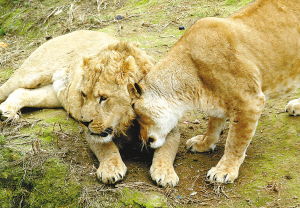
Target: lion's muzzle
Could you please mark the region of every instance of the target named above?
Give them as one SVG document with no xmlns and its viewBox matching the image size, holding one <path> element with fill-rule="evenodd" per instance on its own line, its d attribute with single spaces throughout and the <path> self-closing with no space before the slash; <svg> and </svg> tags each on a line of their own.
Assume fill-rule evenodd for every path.
<svg viewBox="0 0 300 208">
<path fill-rule="evenodd" d="M 91 131 L 91 135 L 96 135 L 102 137 L 107 137 L 107 136 L 112 134 L 113 133 L 113 129 L 109 127 L 110 128 L 106 128 L 103 132 L 99 133 L 95 133 Z"/>
</svg>

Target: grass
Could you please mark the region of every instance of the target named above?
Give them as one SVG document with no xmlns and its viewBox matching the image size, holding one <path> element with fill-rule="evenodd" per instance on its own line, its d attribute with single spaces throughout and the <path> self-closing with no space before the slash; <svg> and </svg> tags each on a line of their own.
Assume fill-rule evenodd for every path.
<svg viewBox="0 0 300 208">
<path fill-rule="evenodd" d="M 240 176 L 235 184 L 224 187 L 225 194 L 216 194 L 213 187 L 205 183 L 205 175 L 210 168 L 215 165 L 223 154 L 224 137 L 221 141 L 216 152 L 211 154 L 192 154 L 187 152 L 184 146 L 185 140 L 197 134 L 205 132 L 206 126 L 205 120 L 199 124 L 188 125 L 180 123 L 182 140 L 176 162 L 176 170 L 180 178 L 179 186 L 171 190 L 171 194 L 165 190 L 153 186 L 149 176 L 149 163 L 132 158 L 125 158 L 129 173 L 119 187 L 102 186 L 96 179 L 95 173 L 98 163 L 85 142 L 78 123 L 72 119 L 61 109 L 30 110 L 24 111 L 23 118 L 27 121 L 14 126 L 0 126 L 0 195 L 1 207 L 35 207 L 151 207 L 167 207 L 172 205 L 178 207 L 199 207 L 201 202 L 208 202 L 207 207 L 295 207 L 300 205 L 299 151 L 299 137 L 300 133 L 299 118 L 287 116 L 282 110 L 287 101 L 300 96 L 300 91 L 290 97 L 269 101 L 260 122 L 255 136 L 249 148 L 248 155 L 241 169 Z M 84 0 L 74 2 L 72 12 L 70 1 L 60 0 L 40 1 L 0 0 L 0 35 L 1 41 L 9 43 L 9 47 L 2 52 L 0 60 L 6 60 L 0 67 L 0 83 L 4 82 L 33 50 L 46 41 L 44 37 L 52 37 L 79 29 L 91 29 L 106 32 L 126 41 L 136 42 L 151 55 L 158 59 L 186 32 L 177 29 L 180 25 L 187 29 L 198 19 L 208 16 L 225 17 L 247 4 L 251 0 L 226 0 L 222 1 L 212 0 L 198 0 L 194 1 L 182 0 L 120 0 L 107 2 L 98 12 L 96 2 Z M 196 111 L 187 114 L 186 120 L 200 119 L 204 116 Z M 33 154 L 32 145 L 34 141 L 40 141 L 40 153 Z M 144 182 L 152 187 L 150 192 L 144 185 L 136 186 L 135 182 Z M 56 8 L 62 11 L 56 15 L 49 16 Z M 119 21 L 114 20 L 117 14 L 126 17 Z M 191 192 L 197 192 L 196 196 L 191 196 Z M 74 18 L 70 19 L 71 11 Z M 157 201 L 162 204 L 156 206 Z"/>
</svg>

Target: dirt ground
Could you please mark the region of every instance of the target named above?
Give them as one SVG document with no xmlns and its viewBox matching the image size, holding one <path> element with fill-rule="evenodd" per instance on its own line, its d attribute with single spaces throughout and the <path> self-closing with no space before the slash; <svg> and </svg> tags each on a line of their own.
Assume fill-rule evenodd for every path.
<svg viewBox="0 0 300 208">
<path fill-rule="evenodd" d="M 290 117 L 283 110 L 289 100 L 300 97 L 299 90 L 285 97 L 269 100 L 259 123 L 256 133 L 248 150 L 246 159 L 240 170 L 240 176 L 234 184 L 226 185 L 212 185 L 205 182 L 205 176 L 208 170 L 217 163 L 223 154 L 227 128 L 223 133 L 215 151 L 210 153 L 192 154 L 185 149 L 186 140 L 196 135 L 205 133 L 208 118 L 198 110 L 187 113 L 179 123 L 181 135 L 181 143 L 175 162 L 175 168 L 181 182 L 174 188 L 159 188 L 150 179 L 149 170 L 151 163 L 152 151 L 145 149 L 141 152 L 140 144 L 122 146 L 122 156 L 128 168 L 128 173 L 123 181 L 113 186 L 106 186 L 97 181 L 95 173 L 98 162 L 90 150 L 83 136 L 83 127 L 68 116 L 63 109 L 23 109 L 21 120 L 14 124 L 0 123 L 0 207 L 150 207 L 296 207 L 300 207 L 300 168 L 299 164 L 300 154 L 300 117 Z M 251 0 L 198 0 L 194 1 L 182 0 L 118 0 L 110 1 L 100 0 L 96 1 L 80 0 L 69 1 L 65 0 L 36 0 L 28 1 L 16 0 L 12 1 L 0 0 L 0 42 L 7 43 L 7 47 L 0 47 L 0 83 L 4 82 L 31 52 L 48 39 L 78 29 L 89 29 L 107 32 L 121 39 L 137 43 L 157 60 L 162 57 L 183 33 L 178 27 L 183 26 L 187 29 L 198 19 L 208 16 L 225 17 L 247 4 Z M 118 15 L 122 15 L 121 21 L 114 18 Z"/>
</svg>

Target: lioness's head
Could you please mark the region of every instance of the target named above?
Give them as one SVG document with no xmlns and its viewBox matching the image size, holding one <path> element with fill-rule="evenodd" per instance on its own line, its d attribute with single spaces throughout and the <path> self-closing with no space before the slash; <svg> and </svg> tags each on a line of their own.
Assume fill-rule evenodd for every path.
<svg viewBox="0 0 300 208">
<path fill-rule="evenodd" d="M 176 125 L 178 121 L 178 118 L 182 116 L 183 109 L 179 109 L 176 104 L 172 103 L 163 96 L 159 95 L 164 93 L 156 86 L 147 84 L 147 79 L 143 79 L 141 83 L 129 84 L 128 88 L 133 102 L 133 108 L 136 114 L 137 118 L 140 128 L 140 137 L 144 143 L 148 144 L 152 148 L 158 148 L 162 146 L 165 142 L 166 138 L 169 133 Z"/>
<path fill-rule="evenodd" d="M 125 134 L 128 128 L 135 117 L 135 114 L 131 105 L 131 99 L 127 87 L 128 84 L 138 81 L 143 78 L 153 64 L 152 58 L 135 46 L 126 42 L 119 42 L 113 44 L 102 50 L 98 55 L 83 59 L 82 70 L 83 68 L 83 76 L 80 86 L 80 90 L 82 102 L 81 115 L 81 121 L 85 122 L 88 127 L 90 136 L 94 135 L 96 140 L 100 142 L 107 142 L 111 141 L 114 135 Z"/>
</svg>

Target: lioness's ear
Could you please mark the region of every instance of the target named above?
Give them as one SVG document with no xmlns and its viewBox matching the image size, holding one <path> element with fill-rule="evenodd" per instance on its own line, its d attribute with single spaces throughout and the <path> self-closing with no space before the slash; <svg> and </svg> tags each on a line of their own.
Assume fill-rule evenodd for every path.
<svg viewBox="0 0 300 208">
<path fill-rule="evenodd" d="M 127 86 L 128 91 L 130 96 L 132 99 L 139 98 L 140 98 L 140 97 L 142 94 L 142 90 L 140 86 L 136 83 L 135 84 L 129 83 Z"/>
</svg>

